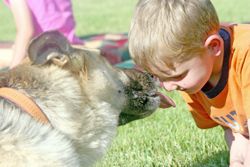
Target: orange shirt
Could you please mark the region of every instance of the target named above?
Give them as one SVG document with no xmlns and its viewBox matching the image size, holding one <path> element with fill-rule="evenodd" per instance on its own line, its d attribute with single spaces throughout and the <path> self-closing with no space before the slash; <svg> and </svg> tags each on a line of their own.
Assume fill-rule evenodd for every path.
<svg viewBox="0 0 250 167">
<path fill-rule="evenodd" d="M 220 30 L 220 34 L 224 41 L 224 45 L 225 51 L 220 79 L 217 84 L 213 88 L 209 89 L 207 83 L 202 90 L 195 94 L 188 94 L 184 92 L 181 92 L 182 95 L 187 104 L 190 111 L 196 123 L 199 128 L 210 128 L 215 126 L 220 125 L 231 128 L 234 132 L 238 132 L 244 135 L 248 135 L 247 121 L 250 117 L 250 25 L 244 24 L 238 24 L 225 27 Z"/>
</svg>

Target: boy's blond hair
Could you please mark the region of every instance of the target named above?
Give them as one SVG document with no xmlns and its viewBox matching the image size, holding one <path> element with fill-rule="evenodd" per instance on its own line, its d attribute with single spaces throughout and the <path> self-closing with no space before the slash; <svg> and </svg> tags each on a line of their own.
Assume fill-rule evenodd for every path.
<svg viewBox="0 0 250 167">
<path fill-rule="evenodd" d="M 148 70 L 153 66 L 166 65 L 169 67 L 173 67 L 174 62 L 182 62 L 192 57 L 196 52 L 196 55 L 204 51 L 204 42 L 207 35 L 209 34 L 218 32 L 219 26 L 219 22 L 217 14 L 212 4 L 209 0 L 140 0 L 137 4 L 131 24 L 129 35 L 129 47 L 131 55 L 137 64 Z"/>
</svg>

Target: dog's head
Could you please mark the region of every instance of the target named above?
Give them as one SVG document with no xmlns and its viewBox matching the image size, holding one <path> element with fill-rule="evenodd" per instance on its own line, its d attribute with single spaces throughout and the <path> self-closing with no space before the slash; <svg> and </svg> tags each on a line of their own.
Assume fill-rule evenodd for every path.
<svg viewBox="0 0 250 167">
<path fill-rule="evenodd" d="M 112 66 L 101 55 L 99 51 L 91 49 L 72 47 L 66 38 L 60 33 L 56 31 L 50 31 L 42 34 L 32 41 L 28 49 L 28 54 L 30 59 L 33 64 L 42 66 L 51 65 L 56 65 L 63 69 L 70 71 L 79 81 L 82 87 L 83 93 L 91 100 L 95 100 L 108 103 L 121 111 L 120 118 L 120 124 L 124 124 L 133 120 L 143 118 L 153 113 L 159 106 L 162 99 L 157 90 L 156 82 L 151 75 L 134 69 L 119 69 Z"/>
</svg>

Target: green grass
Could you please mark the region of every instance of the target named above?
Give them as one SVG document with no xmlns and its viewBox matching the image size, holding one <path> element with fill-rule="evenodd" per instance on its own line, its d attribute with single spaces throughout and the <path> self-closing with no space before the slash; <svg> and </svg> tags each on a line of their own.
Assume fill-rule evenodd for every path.
<svg viewBox="0 0 250 167">
<path fill-rule="evenodd" d="M 202 167 L 222 167 L 227 166 L 228 160 L 228 154 L 226 146 L 222 136 L 222 130 L 219 128 L 215 128 L 207 130 L 201 130 L 196 127 L 193 120 L 191 119 L 191 115 L 187 112 L 184 104 L 177 92 L 174 92 L 169 95 L 174 99 L 177 104 L 177 108 L 172 108 L 165 110 L 160 109 L 152 116 L 142 120 L 136 121 L 119 128 L 117 137 L 116 138 L 104 160 L 97 165 L 99 167 L 121 167 L 125 166 L 128 167 L 132 166 L 139 167 L 160 167 L 165 166 Z"/>
<path fill-rule="evenodd" d="M 216 128 L 205 130 L 201 130 L 197 128 L 189 112 L 187 112 L 186 107 L 177 92 L 168 93 L 177 102 L 177 107 L 164 110 L 160 109 L 151 116 L 142 120 L 135 121 L 125 126 L 119 127 L 117 135 L 108 152 L 101 162 L 96 165 L 98 167 L 160 167 L 164 166 L 168 167 L 223 167 L 228 166 L 228 153 L 226 145 L 223 139 L 223 132 L 221 128 Z M 133 9 L 137 0 L 75 0 L 74 3 L 75 16 L 77 21 L 77 33 L 79 36 L 100 33 L 127 32 L 132 14 Z M 249 14 L 250 4 L 247 0 L 212 0 L 217 10 L 220 20 L 222 21 L 245 22 L 250 20 Z M 0 40 L 13 40 L 15 35 L 15 30 L 11 15 L 8 9 L 0 2 L 1 19 L 0 34 Z"/>
</svg>

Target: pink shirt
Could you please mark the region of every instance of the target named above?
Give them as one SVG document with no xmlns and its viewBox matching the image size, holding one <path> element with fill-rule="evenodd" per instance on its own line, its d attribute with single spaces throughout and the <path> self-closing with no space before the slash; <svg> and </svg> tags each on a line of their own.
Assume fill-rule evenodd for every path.
<svg viewBox="0 0 250 167">
<path fill-rule="evenodd" d="M 82 42 L 75 34 L 75 21 L 73 15 L 71 0 L 27 0 L 27 4 L 30 9 L 32 16 L 33 23 L 35 31 L 34 35 L 36 36 L 45 31 L 52 30 L 57 30 L 64 34 L 72 44 L 83 44 L 83 40 Z M 10 5 L 10 0 L 3 0 L 8 4 L 6 5 Z"/>
</svg>

